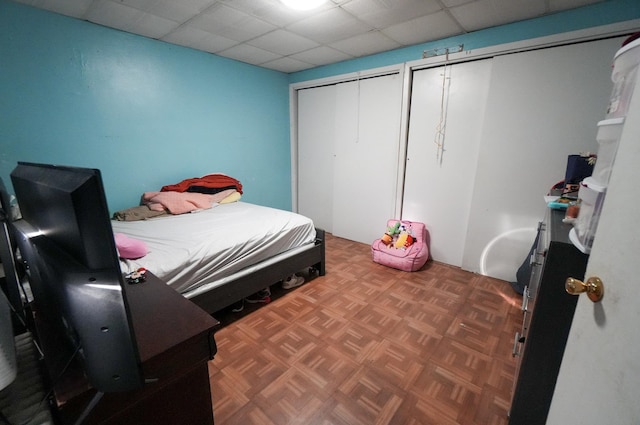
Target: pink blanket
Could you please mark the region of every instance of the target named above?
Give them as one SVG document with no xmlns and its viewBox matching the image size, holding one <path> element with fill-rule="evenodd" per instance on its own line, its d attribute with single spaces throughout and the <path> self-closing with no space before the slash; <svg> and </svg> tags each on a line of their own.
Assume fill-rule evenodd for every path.
<svg viewBox="0 0 640 425">
<path fill-rule="evenodd" d="M 181 214 L 203 209 L 208 209 L 212 207 L 214 202 L 214 195 L 185 192 L 145 192 L 143 195 L 143 203 L 147 205 L 151 210 L 158 211 L 167 211 L 173 214 Z"/>
</svg>

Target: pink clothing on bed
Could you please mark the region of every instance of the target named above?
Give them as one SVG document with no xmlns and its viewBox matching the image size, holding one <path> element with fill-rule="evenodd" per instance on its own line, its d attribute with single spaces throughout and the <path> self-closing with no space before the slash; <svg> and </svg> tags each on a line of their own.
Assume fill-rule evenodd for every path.
<svg viewBox="0 0 640 425">
<path fill-rule="evenodd" d="M 181 214 L 203 209 L 207 209 L 211 208 L 214 202 L 214 196 L 206 194 L 186 192 L 145 192 L 143 195 L 143 201 L 151 210 L 158 211 L 162 211 L 166 210 L 172 214 Z"/>
</svg>

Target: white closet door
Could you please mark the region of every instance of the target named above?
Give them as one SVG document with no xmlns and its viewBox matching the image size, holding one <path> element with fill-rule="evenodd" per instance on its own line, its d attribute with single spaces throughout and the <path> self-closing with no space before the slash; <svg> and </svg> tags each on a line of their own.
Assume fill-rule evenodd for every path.
<svg viewBox="0 0 640 425">
<path fill-rule="evenodd" d="M 431 254 L 434 260 L 458 266 L 462 264 L 473 186 L 492 64 L 492 59 L 477 61 L 415 71 L 413 77 L 402 217 L 407 220 L 425 222 L 431 238 Z M 436 133 L 445 123 L 439 141 Z M 436 142 L 441 144 L 441 150 Z"/>
<path fill-rule="evenodd" d="M 298 212 L 313 219 L 315 226 L 333 233 L 333 181 L 335 125 L 336 85 L 327 86 L 301 90 L 297 91 L 298 104 Z"/>
<path fill-rule="evenodd" d="M 323 228 L 336 236 L 369 244 L 385 232 L 387 219 L 392 218 L 395 209 L 399 150 L 402 79 L 398 73 L 336 84 L 329 86 L 298 90 L 298 211 L 314 220 L 316 226 Z"/>
<path fill-rule="evenodd" d="M 338 86 L 336 110 L 336 151 L 334 174 L 333 235 L 369 244 L 385 232 L 387 219 L 393 218 L 396 196 L 401 100 L 401 77 L 397 74 L 344 83 Z"/>
<path fill-rule="evenodd" d="M 563 179 L 568 155 L 597 150 L 596 133 L 598 121 L 603 118 L 611 89 L 611 61 L 622 39 L 609 39 L 496 57 L 494 61 L 471 208 L 462 268 L 505 280 L 514 280 L 517 269 L 526 256 L 535 236 L 535 227 L 546 211 L 543 196 L 553 184 Z"/>
</svg>

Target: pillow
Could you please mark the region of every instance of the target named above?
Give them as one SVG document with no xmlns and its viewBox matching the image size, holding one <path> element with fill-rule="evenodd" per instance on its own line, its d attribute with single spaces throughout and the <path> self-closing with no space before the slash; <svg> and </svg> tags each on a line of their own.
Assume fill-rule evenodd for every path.
<svg viewBox="0 0 640 425">
<path fill-rule="evenodd" d="M 241 199 L 241 194 L 237 191 L 235 191 L 229 195 L 219 202 L 221 204 L 225 204 L 235 202 Z"/>
<path fill-rule="evenodd" d="M 145 256 L 148 252 L 146 244 L 142 241 L 128 237 L 128 236 L 117 232 L 114 236 L 119 257 L 126 259 L 137 259 Z"/>
</svg>

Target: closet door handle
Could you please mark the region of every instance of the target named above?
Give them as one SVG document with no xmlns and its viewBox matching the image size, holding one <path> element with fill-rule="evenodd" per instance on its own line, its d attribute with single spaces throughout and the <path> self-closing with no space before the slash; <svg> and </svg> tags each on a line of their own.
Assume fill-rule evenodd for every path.
<svg viewBox="0 0 640 425">
<path fill-rule="evenodd" d="M 545 256 L 546 252 L 545 251 L 539 252 L 535 252 L 535 251 L 531 253 L 530 262 L 531 265 L 536 265 L 538 266 L 543 264 L 543 259 Z"/>
<path fill-rule="evenodd" d="M 530 296 L 529 290 L 527 285 L 524 289 L 523 294 L 523 296 L 521 308 L 523 312 L 526 312 L 528 307 L 528 303 L 530 298 L 529 294 Z"/>
<path fill-rule="evenodd" d="M 515 357 L 520 355 L 518 348 L 519 343 L 523 343 L 525 338 L 521 336 L 519 332 L 516 332 L 514 338 L 514 342 L 512 352 L 512 357 Z"/>
</svg>

